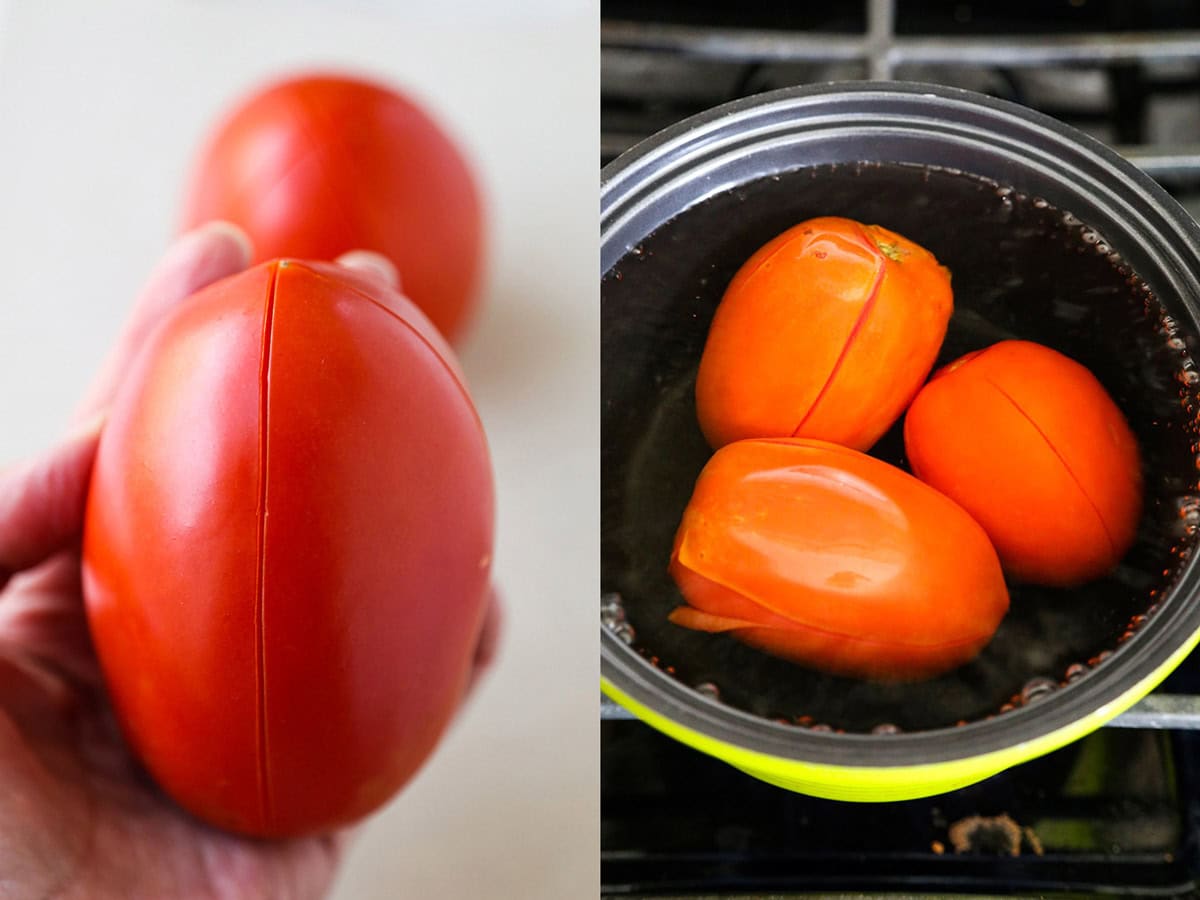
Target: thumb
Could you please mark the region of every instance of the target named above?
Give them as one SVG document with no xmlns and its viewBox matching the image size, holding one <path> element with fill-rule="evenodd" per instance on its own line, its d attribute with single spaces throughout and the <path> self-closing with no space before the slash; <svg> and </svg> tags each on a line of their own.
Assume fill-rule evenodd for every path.
<svg viewBox="0 0 1200 900">
<path fill-rule="evenodd" d="M 104 417 L 100 414 L 84 422 L 59 444 L 38 457 L 0 472 L 0 589 L 14 575 L 39 563 L 67 545 L 81 533 L 89 481 Z"/>
</svg>

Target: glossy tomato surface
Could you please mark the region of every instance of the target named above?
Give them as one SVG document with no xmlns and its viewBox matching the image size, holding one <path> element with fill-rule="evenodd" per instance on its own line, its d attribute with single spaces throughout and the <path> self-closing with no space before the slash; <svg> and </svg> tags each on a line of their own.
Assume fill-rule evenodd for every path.
<svg viewBox="0 0 1200 900">
<path fill-rule="evenodd" d="M 403 290 L 450 340 L 458 336 L 470 317 L 483 266 L 483 228 L 481 202 L 472 172 L 454 144 L 430 115 L 413 101 L 381 85 L 347 77 L 317 76 L 287 80 L 246 99 L 217 127 L 195 163 L 182 217 L 185 230 L 211 219 L 228 219 L 245 229 L 253 241 L 259 261 L 282 257 L 330 260 L 353 249 L 373 250 L 390 258 L 400 270 Z"/>
<path fill-rule="evenodd" d="M 807 439 L 761 439 L 731 443 L 717 452 L 702 471 L 676 536 L 669 570 L 688 604 L 670 613 L 676 625 L 711 632 L 725 632 L 764 651 L 831 673 L 888 680 L 910 680 L 933 676 L 970 660 L 988 642 L 1008 609 L 1008 594 L 996 554 L 982 529 L 956 504 L 898 468 L 848 448 Z"/>
<path fill-rule="evenodd" d="M 286 261 L 263 264 L 211 286 L 180 304 L 147 345 L 121 388 L 100 443 L 87 510 L 84 553 L 85 601 L 91 629 L 119 721 L 132 747 L 161 786 L 189 811 L 221 827 L 261 836 L 313 833 L 356 820 L 386 801 L 423 763 L 461 700 L 484 610 L 492 543 L 492 481 L 484 434 L 448 350 L 436 331 L 406 299 L 333 265 Z"/>
<path fill-rule="evenodd" d="M 737 271 L 716 310 L 701 360 L 696 389 L 698 419 L 705 436 L 714 449 L 737 439 L 760 437 L 811 437 L 865 450 L 874 444 L 907 406 L 930 371 L 942 343 L 953 305 L 949 273 L 927 250 L 886 229 L 834 216 L 803 221 L 763 246 Z"/>
<path fill-rule="evenodd" d="M 1048 347 L 1027 341 L 1004 341 L 955 361 L 937 373 L 912 404 L 905 422 L 906 452 L 916 475 L 961 504 L 988 532 L 1006 568 L 1017 578 L 1053 586 L 1072 586 L 1106 574 L 1126 554 L 1135 537 L 1143 497 L 1139 448 L 1126 420 L 1103 386 L 1085 367 Z"/>
</svg>

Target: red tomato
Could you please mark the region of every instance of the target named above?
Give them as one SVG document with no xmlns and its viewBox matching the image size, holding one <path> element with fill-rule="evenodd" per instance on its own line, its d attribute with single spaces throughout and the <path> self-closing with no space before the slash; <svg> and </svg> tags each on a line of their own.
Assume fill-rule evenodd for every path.
<svg viewBox="0 0 1200 900">
<path fill-rule="evenodd" d="M 830 673 L 890 680 L 910 680 L 933 676 L 970 660 L 988 642 L 1008 609 L 1008 595 L 997 556 L 982 529 L 956 504 L 898 468 L 848 448 L 807 439 L 760 439 L 732 443 L 717 452 L 702 471 L 676 537 L 669 570 L 688 603 L 669 615 L 677 625 L 710 632 L 724 632 L 765 651 Z"/>
<path fill-rule="evenodd" d="M 1024 341 L 1005 341 L 963 357 L 939 371 L 913 402 L 904 424 L 907 454 L 916 475 L 962 505 L 987 530 L 1005 567 L 1017 578 L 1057 586 L 1072 586 L 1102 575 L 1112 569 L 1133 544 L 1141 505 L 1142 484 L 1138 445 L 1123 415 L 1095 377 L 1085 367 L 1047 347 Z"/>
<path fill-rule="evenodd" d="M 469 318 L 482 268 L 482 212 L 472 172 L 450 139 L 420 106 L 382 86 L 344 77 L 306 77 L 285 81 L 247 99 L 226 118 L 211 137 L 195 165 L 183 215 L 184 229 L 211 219 L 228 219 L 245 229 L 254 242 L 259 261 L 288 256 L 329 261 L 352 249 L 374 250 L 390 258 L 400 270 L 404 290 L 450 340 L 458 336 Z"/>
<path fill-rule="evenodd" d="M 742 438 L 788 436 L 817 438 L 863 450 L 874 444 L 906 408 L 932 367 L 944 337 L 953 304 L 949 272 L 925 249 L 888 230 L 827 216 L 796 225 L 761 248 L 736 272 L 715 314 L 701 359 L 696 390 L 698 418 L 705 436 L 714 448 Z"/>
<path fill-rule="evenodd" d="M 161 786 L 183 806 L 221 828 L 277 837 L 315 832 L 354 821 L 380 805 L 405 783 L 431 751 L 463 694 L 484 612 L 492 541 L 492 479 L 482 427 L 441 337 L 407 300 L 332 265 L 280 260 L 261 265 L 213 285 L 182 303 L 152 338 L 122 385 L 100 444 L 88 503 L 84 550 L 85 607 L 114 706 L 129 743 Z"/>
</svg>

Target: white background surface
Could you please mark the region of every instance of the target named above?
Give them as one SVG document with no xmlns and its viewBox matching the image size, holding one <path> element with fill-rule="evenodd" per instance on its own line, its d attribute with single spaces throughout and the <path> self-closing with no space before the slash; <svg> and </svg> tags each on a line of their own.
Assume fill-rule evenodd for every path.
<svg viewBox="0 0 1200 900">
<path fill-rule="evenodd" d="M 418 778 L 366 828 L 335 887 L 335 898 L 569 898 L 595 896 L 598 883 L 598 743 L 595 602 L 598 584 L 598 297 L 595 235 L 598 131 L 598 6 L 594 3 L 358 3 L 92 2 L 0 1 L 0 465 L 53 441 L 110 342 L 138 285 L 172 233 L 188 161 L 215 116 L 241 94 L 283 71 L 315 66 L 349 67 L 386 78 L 432 107 L 473 158 L 489 197 L 491 241 L 483 314 L 462 348 L 462 360 L 491 441 L 498 481 L 496 577 L 507 599 L 507 628 L 500 662 Z"/>
</svg>

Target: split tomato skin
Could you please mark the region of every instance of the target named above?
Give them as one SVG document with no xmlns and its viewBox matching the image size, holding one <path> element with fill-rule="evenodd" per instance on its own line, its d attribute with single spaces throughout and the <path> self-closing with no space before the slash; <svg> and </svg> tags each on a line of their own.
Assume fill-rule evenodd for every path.
<svg viewBox="0 0 1200 900">
<path fill-rule="evenodd" d="M 227 830 L 279 838 L 321 832 L 358 820 L 390 798 L 427 758 L 462 698 L 485 608 L 492 543 L 492 480 L 484 434 L 443 339 L 404 298 L 330 264 L 269 262 L 217 283 L 180 304 L 139 355 L 116 399 L 99 446 L 87 508 L 83 568 L 87 617 L 118 720 L 131 747 L 163 789 L 195 815 Z"/>
<path fill-rule="evenodd" d="M 687 602 L 669 615 L 674 624 L 707 632 L 727 632 L 747 644 L 808 667 L 840 675 L 887 680 L 916 680 L 934 676 L 971 660 L 991 638 L 1007 610 L 1009 598 L 998 558 L 982 528 L 956 504 L 900 469 L 851 449 L 813 439 L 749 439 L 721 447 L 702 471 L 675 538 L 669 570 Z"/>
<path fill-rule="evenodd" d="M 1142 502 L 1142 473 L 1137 441 L 1118 407 L 1089 369 L 1062 354 L 1037 343 L 1012 339 L 965 356 L 939 371 L 913 402 L 904 424 L 906 451 L 915 475 L 962 505 L 988 532 L 1006 569 L 1019 579 L 1051 586 L 1071 587 L 1104 575 L 1120 561 L 1134 541 Z"/>
<path fill-rule="evenodd" d="M 798 224 L 760 248 L 734 275 L 716 311 L 701 359 L 696 389 L 698 419 L 705 437 L 714 449 L 739 439 L 763 437 L 808 437 L 868 450 L 907 407 L 931 369 L 941 345 L 953 307 L 950 274 L 927 250 L 887 229 L 836 217 L 821 217 Z"/>
<path fill-rule="evenodd" d="M 181 223 L 185 231 L 213 219 L 225 219 L 242 227 L 252 239 L 259 262 L 283 256 L 328 261 L 350 250 L 365 249 L 384 254 L 399 268 L 404 291 L 451 341 L 461 335 L 473 312 L 483 264 L 483 209 L 472 169 L 449 137 L 421 106 L 384 86 L 360 79 L 329 75 L 313 75 L 280 82 L 246 99 L 218 125 L 194 163 Z"/>
</svg>

